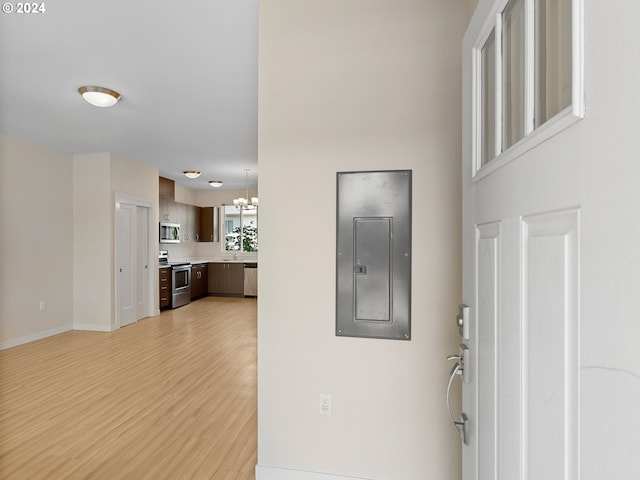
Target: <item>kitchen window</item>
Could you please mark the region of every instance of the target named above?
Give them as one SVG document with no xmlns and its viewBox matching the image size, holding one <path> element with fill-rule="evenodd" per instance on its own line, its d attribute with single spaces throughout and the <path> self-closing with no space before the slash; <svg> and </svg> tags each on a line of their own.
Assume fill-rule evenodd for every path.
<svg viewBox="0 0 640 480">
<path fill-rule="evenodd" d="M 582 0 L 497 0 L 474 47 L 474 138 L 474 175 L 481 177 L 519 156 L 584 117 L 582 62 Z"/>
<path fill-rule="evenodd" d="M 258 252 L 257 207 L 242 210 L 232 205 L 223 205 L 222 210 L 224 217 L 223 223 L 224 227 L 222 247 L 224 251 L 241 252 Z"/>
</svg>

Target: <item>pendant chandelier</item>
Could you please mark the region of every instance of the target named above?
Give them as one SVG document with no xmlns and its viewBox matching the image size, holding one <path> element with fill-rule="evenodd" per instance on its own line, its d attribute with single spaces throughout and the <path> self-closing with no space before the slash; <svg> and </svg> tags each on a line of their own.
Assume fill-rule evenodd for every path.
<svg viewBox="0 0 640 480">
<path fill-rule="evenodd" d="M 250 210 L 255 209 L 258 205 L 258 197 L 253 197 L 249 198 L 248 189 L 248 175 L 251 169 L 244 169 L 245 175 L 245 197 L 241 197 L 233 199 L 233 204 L 236 208 L 246 210 Z"/>
</svg>

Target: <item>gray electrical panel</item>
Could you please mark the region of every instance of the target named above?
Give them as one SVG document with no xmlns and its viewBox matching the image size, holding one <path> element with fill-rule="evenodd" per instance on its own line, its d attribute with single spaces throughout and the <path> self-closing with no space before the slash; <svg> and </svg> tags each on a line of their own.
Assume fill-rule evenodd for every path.
<svg viewBox="0 0 640 480">
<path fill-rule="evenodd" d="M 342 172 L 337 173 L 337 234 L 336 275 L 336 335 L 406 340 L 410 340 L 411 270 L 411 218 L 412 172 L 408 170 L 396 171 Z"/>
</svg>

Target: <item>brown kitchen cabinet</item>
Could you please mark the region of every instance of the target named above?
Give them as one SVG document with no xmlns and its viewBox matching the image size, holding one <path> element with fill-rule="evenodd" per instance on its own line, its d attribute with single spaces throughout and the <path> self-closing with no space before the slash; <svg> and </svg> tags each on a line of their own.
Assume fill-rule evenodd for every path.
<svg viewBox="0 0 640 480">
<path fill-rule="evenodd" d="M 244 270 L 243 263 L 219 262 L 208 264 L 208 289 L 209 293 L 217 295 L 240 296 L 244 296 Z"/>
<path fill-rule="evenodd" d="M 218 223 L 218 207 L 202 207 L 200 210 L 200 227 L 201 231 L 200 242 L 211 242 L 218 241 L 217 235 Z"/>
<path fill-rule="evenodd" d="M 207 295 L 208 291 L 208 264 L 197 264 L 192 266 L 191 275 L 191 299 L 195 299 Z"/>
<path fill-rule="evenodd" d="M 159 218 L 160 222 L 166 222 L 177 223 L 177 212 L 175 200 L 175 185 L 174 181 L 163 177 L 159 177 Z"/>
<path fill-rule="evenodd" d="M 201 241 L 202 234 L 201 231 L 201 208 L 193 205 L 187 205 L 187 223 L 186 221 L 188 235 L 190 241 L 198 242 Z"/>
<path fill-rule="evenodd" d="M 159 177 L 159 198 L 169 198 L 173 201 L 175 198 L 175 183 L 173 180 L 162 177 Z"/>
<path fill-rule="evenodd" d="M 163 177 L 159 177 L 159 222 L 176 223 L 181 226 L 181 242 L 213 241 L 213 230 L 208 231 L 203 235 L 202 228 L 203 208 L 197 206 L 181 203 L 175 201 L 175 185 L 174 181 Z M 209 216 L 213 220 L 213 214 Z M 212 207 L 207 210 L 213 210 Z"/>
<path fill-rule="evenodd" d="M 171 268 L 164 267 L 166 268 L 159 268 L 159 303 L 160 309 L 166 308 L 170 306 L 171 292 Z"/>
</svg>

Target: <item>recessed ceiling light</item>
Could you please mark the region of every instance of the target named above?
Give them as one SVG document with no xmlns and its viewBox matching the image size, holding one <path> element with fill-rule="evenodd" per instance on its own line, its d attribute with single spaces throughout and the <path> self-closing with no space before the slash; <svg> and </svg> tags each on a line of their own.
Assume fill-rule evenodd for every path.
<svg viewBox="0 0 640 480">
<path fill-rule="evenodd" d="M 201 171 L 191 170 L 189 171 L 185 171 L 183 172 L 186 177 L 193 179 L 198 177 L 201 175 Z"/>
<path fill-rule="evenodd" d="M 222 186 L 223 185 L 223 181 L 219 180 L 211 180 L 207 183 L 209 183 L 211 187 L 217 188 Z"/>
<path fill-rule="evenodd" d="M 78 89 L 78 91 L 87 102 L 98 107 L 109 107 L 115 105 L 121 97 L 119 93 L 113 90 L 104 87 L 94 86 L 83 86 Z"/>
</svg>

